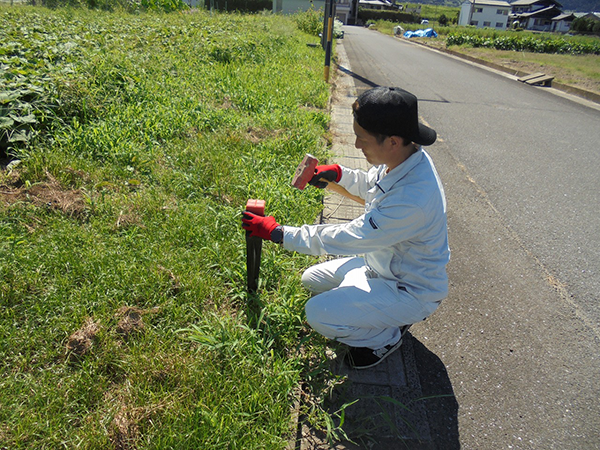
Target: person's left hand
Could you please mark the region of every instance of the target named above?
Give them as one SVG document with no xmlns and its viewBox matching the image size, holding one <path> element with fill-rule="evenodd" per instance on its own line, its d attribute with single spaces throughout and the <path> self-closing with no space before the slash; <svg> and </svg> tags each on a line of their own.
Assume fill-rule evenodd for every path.
<svg viewBox="0 0 600 450">
<path fill-rule="evenodd" d="M 342 170 L 340 165 L 336 164 L 332 164 L 330 165 L 317 165 L 313 176 L 308 183 L 318 188 L 323 189 L 328 185 L 328 182 L 339 182 L 342 176 Z"/>
<path fill-rule="evenodd" d="M 280 226 L 275 220 L 274 216 L 260 216 L 248 211 L 244 211 L 242 219 L 242 227 L 246 230 L 250 232 L 250 236 L 256 236 L 266 240 L 273 240 L 271 234 L 275 228 Z"/>
</svg>

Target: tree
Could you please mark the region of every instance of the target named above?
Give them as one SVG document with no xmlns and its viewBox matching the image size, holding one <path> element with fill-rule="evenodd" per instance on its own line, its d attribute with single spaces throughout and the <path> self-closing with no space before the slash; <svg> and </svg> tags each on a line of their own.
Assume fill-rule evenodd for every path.
<svg viewBox="0 0 600 450">
<path fill-rule="evenodd" d="M 571 25 L 571 30 L 577 32 L 582 32 L 584 33 L 592 31 L 595 24 L 593 20 L 583 17 L 578 18 L 574 19 Z"/>
</svg>

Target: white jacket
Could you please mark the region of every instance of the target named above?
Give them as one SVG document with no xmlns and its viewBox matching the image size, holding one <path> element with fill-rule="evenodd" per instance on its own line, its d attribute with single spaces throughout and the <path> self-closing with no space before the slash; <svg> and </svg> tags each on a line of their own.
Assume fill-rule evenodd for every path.
<svg viewBox="0 0 600 450">
<path fill-rule="evenodd" d="M 365 199 L 365 213 L 351 222 L 342 224 L 304 225 L 300 227 L 284 226 L 283 245 L 286 249 L 312 255 L 363 255 L 367 265 L 376 276 L 396 281 L 410 293 L 422 301 L 437 302 L 446 297 L 448 292 L 448 280 L 445 267 L 450 257 L 448 242 L 445 195 L 437 172 L 429 155 L 421 148 L 404 162 L 387 173 L 387 165 L 374 166 L 368 172 L 342 167 L 342 176 L 339 183 L 353 194 Z"/>
</svg>

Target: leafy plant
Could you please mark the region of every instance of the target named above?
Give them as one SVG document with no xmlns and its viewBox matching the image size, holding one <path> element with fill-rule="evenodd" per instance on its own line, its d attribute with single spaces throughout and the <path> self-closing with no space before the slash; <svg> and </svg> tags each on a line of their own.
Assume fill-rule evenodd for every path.
<svg viewBox="0 0 600 450">
<path fill-rule="evenodd" d="M 465 33 L 456 32 L 448 34 L 446 41 L 446 46 L 457 45 L 466 45 L 477 47 L 493 48 L 499 50 L 526 51 L 540 53 L 592 54 L 600 54 L 600 41 L 580 42 L 559 37 L 535 37 L 531 35 L 527 35 L 509 36 L 505 35 L 499 36 L 481 36 Z"/>
<path fill-rule="evenodd" d="M 318 36 L 323 30 L 323 22 L 324 18 L 322 10 L 317 10 L 311 7 L 311 8 L 304 12 L 300 12 L 296 13 L 293 17 L 298 29 L 312 36 Z"/>
<path fill-rule="evenodd" d="M 290 434 L 290 408 L 307 363 L 320 348 L 298 352 L 304 330 L 303 307 L 307 297 L 298 274 L 315 259 L 264 245 L 258 299 L 249 299 L 245 287 L 245 245 L 239 217 L 248 198 L 265 198 L 269 212 L 288 224 L 312 222 L 322 206 L 319 192 L 294 190 L 289 184 L 296 166 L 306 153 L 324 154 L 329 87 L 322 79 L 322 56 L 306 45 L 314 39 L 298 30 L 292 18 L 197 12 L 182 14 L 109 12 L 59 8 L 1 7 L 0 50 L 2 133 L 5 148 L 15 159 L 8 170 L 0 171 L 0 437 L 6 448 L 208 448 L 283 449 Z M 28 141 L 13 139 L 23 133 Z"/>
</svg>

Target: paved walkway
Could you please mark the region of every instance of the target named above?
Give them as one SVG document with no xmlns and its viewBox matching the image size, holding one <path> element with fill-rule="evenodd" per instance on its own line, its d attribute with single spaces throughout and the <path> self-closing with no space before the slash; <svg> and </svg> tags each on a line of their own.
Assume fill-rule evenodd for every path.
<svg viewBox="0 0 600 450">
<path fill-rule="evenodd" d="M 336 411 L 343 405 L 358 399 L 358 402 L 346 408 L 344 429 L 353 440 L 359 444 L 341 443 L 334 448 L 339 449 L 375 448 L 381 450 L 402 448 L 407 449 L 433 449 L 425 406 L 417 400 L 423 396 L 416 366 L 411 336 L 408 332 L 400 349 L 375 368 L 363 370 L 351 369 L 341 362 L 333 362 L 332 372 L 345 377 L 345 382 L 335 390 L 336 399 L 332 411 Z M 337 73 L 331 107 L 333 143 L 332 148 L 332 161 L 349 167 L 367 170 L 369 166 L 361 151 L 354 147 L 353 120 L 351 106 L 357 96 L 348 59 L 341 39 L 337 44 L 336 52 L 339 69 Z M 334 193 L 325 196 L 322 223 L 343 223 L 360 216 L 364 211 L 364 206 Z M 301 446 L 302 450 L 326 449 L 331 448 L 324 442 L 324 437 L 312 432 L 305 426 Z"/>
</svg>

